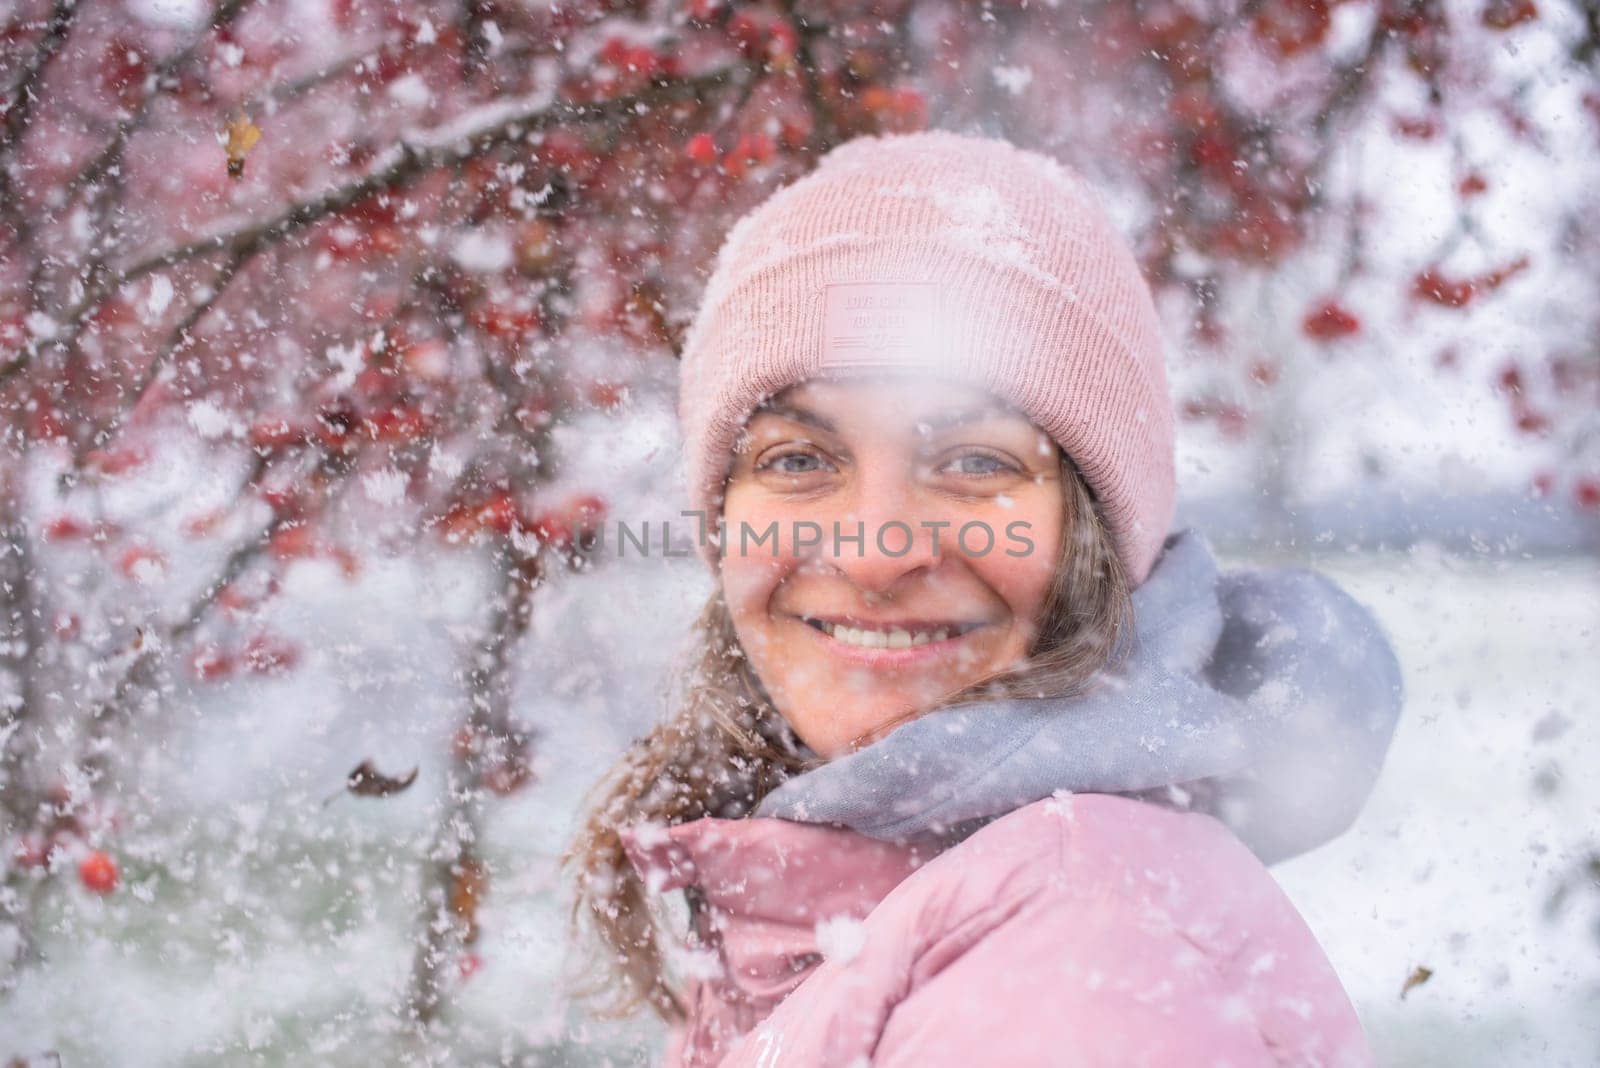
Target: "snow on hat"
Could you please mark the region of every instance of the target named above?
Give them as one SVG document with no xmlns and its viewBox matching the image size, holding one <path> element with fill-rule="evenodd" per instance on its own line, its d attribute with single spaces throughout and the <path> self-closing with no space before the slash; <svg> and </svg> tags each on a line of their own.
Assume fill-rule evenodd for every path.
<svg viewBox="0 0 1600 1068">
<path fill-rule="evenodd" d="M 682 354 L 678 415 L 687 453 L 691 504 L 714 530 L 735 442 L 751 412 L 767 397 L 807 379 L 894 368 L 931 372 L 984 388 L 1023 411 L 1073 459 L 1097 498 L 1131 584 L 1143 582 L 1168 530 L 1175 508 L 1173 421 L 1157 312 L 1137 261 L 1083 179 L 1061 163 L 1001 140 L 931 131 L 852 140 L 826 154 L 811 173 L 779 190 L 733 225 L 720 250 Z M 715 570 L 718 550 L 710 536 L 701 542 L 701 555 Z"/>
</svg>

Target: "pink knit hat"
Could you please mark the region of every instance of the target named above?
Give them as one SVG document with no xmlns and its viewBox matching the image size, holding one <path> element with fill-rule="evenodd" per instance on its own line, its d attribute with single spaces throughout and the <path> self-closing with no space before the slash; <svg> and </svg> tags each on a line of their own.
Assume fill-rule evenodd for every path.
<svg viewBox="0 0 1600 1068">
<path fill-rule="evenodd" d="M 1157 312 L 1135 258 L 1081 177 L 1058 162 L 999 140 L 939 132 L 855 138 L 827 154 L 810 174 L 778 191 L 734 225 L 718 254 L 715 269 L 685 341 L 678 412 L 688 458 L 691 507 L 705 512 L 710 529 L 700 553 L 715 570 L 719 552 L 712 538 L 735 442 L 754 407 L 773 394 L 807 379 L 894 368 L 941 375 L 985 389 L 1022 410 L 1066 451 L 1096 495 L 1132 584 L 1143 582 L 1169 529 L 1175 506 L 1173 423 Z"/>
</svg>

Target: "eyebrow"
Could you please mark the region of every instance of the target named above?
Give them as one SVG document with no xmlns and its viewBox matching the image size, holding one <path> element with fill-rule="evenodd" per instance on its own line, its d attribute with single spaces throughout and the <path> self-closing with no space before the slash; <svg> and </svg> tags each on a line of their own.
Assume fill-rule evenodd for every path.
<svg viewBox="0 0 1600 1068">
<path fill-rule="evenodd" d="M 1017 409 L 997 401 L 989 401 L 971 407 L 946 411 L 917 421 L 919 429 L 925 428 L 925 432 L 933 432 L 995 416 L 1012 416 L 1021 414 Z M 772 414 L 831 433 L 837 433 L 837 427 L 824 416 L 803 407 L 770 401 L 757 406 L 754 414 Z"/>
<path fill-rule="evenodd" d="M 758 406 L 753 414 L 771 414 L 832 433 L 836 433 L 837 429 L 833 423 L 821 415 L 804 408 L 782 403 L 769 401 Z"/>
</svg>

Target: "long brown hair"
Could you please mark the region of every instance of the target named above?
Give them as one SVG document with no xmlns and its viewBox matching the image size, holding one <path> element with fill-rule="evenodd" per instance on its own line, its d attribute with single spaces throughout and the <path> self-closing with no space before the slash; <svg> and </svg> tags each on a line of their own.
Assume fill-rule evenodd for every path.
<svg viewBox="0 0 1600 1068">
<path fill-rule="evenodd" d="M 664 940 L 673 937 L 660 923 L 660 906 L 626 856 L 619 831 L 634 823 L 675 825 L 703 817 L 738 818 L 749 814 L 778 783 L 821 762 L 801 746 L 770 700 L 740 646 L 719 584 L 697 618 L 689 657 L 679 669 L 671 714 L 632 746 L 595 787 L 584 819 L 562 862 L 576 882 L 571 931 L 580 944 L 588 937 L 597 943 L 575 992 L 604 1016 L 627 1016 L 646 1004 L 669 1023 L 685 1017 L 683 997 L 665 968 Z M 1064 535 L 1034 645 L 1022 665 L 984 676 L 912 716 L 983 698 L 1068 696 L 1083 692 L 1109 660 L 1132 616 L 1129 584 L 1091 490 L 1064 453 L 1060 468 L 1067 503 Z"/>
</svg>

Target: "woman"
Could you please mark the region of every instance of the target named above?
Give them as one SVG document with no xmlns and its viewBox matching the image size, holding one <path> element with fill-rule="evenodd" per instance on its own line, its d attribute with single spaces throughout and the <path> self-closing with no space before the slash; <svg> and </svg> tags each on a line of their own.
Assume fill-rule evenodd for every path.
<svg viewBox="0 0 1600 1068">
<path fill-rule="evenodd" d="M 1355 1014 L 1321 948 L 1262 864 L 1311 848 L 1349 826 L 1374 781 L 1400 706 L 1399 669 L 1371 616 L 1322 577 L 1300 569 L 1219 574 L 1202 538 L 1175 531 L 1172 417 L 1155 308 L 1132 254 L 1079 178 L 1052 161 L 1002 142 L 938 132 L 851 141 L 732 229 L 686 341 L 680 407 L 695 507 L 717 521 L 702 550 L 718 581 L 698 625 L 699 656 L 670 716 L 629 751 L 607 779 L 568 857 L 580 883 L 574 921 L 600 938 L 593 992 L 613 992 L 622 1011 L 646 1002 L 672 1024 L 671 1064 L 1365 1064 L 1371 1060 Z"/>
</svg>

